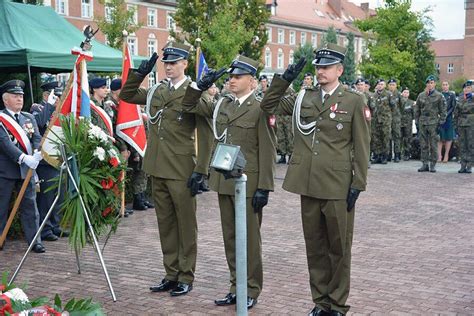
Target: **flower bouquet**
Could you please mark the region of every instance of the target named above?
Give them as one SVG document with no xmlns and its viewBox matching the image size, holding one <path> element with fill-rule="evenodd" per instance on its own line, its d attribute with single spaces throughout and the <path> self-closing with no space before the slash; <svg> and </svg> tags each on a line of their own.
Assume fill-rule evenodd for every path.
<svg viewBox="0 0 474 316">
<path fill-rule="evenodd" d="M 124 186 L 124 172 L 126 165 L 121 160 L 121 156 L 115 147 L 111 138 L 99 127 L 92 124 L 89 119 L 76 119 L 72 116 L 60 116 L 60 122 L 63 135 L 59 136 L 64 145 L 67 157 L 72 157 L 70 167 L 78 187 L 78 193 L 69 178 L 62 208 L 63 215 L 61 225 L 70 229 L 69 242 L 74 249 L 80 251 L 91 238 L 80 201 L 79 193 L 83 200 L 94 231 L 98 237 L 108 231 L 115 232 L 119 221 L 119 211 L 122 191 Z M 58 178 L 52 189 L 60 184 Z"/>
<path fill-rule="evenodd" d="M 25 316 L 29 315 L 38 316 L 64 316 L 68 315 L 72 316 L 77 315 L 91 315 L 100 316 L 105 315 L 101 309 L 100 304 L 92 302 L 92 299 L 82 300 L 71 299 L 63 307 L 60 297 L 56 294 L 53 305 L 50 304 L 48 299 L 43 297 L 32 300 L 29 299 L 22 289 L 13 285 L 7 286 L 7 274 L 4 272 L 0 289 L 0 316 L 6 316 L 10 315 L 17 316 Z"/>
</svg>

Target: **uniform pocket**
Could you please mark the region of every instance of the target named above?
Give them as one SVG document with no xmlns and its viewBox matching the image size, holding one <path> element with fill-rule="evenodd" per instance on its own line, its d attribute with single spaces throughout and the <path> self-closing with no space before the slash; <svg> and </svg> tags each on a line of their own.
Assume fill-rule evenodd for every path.
<svg viewBox="0 0 474 316">
<path fill-rule="evenodd" d="M 193 155 L 194 153 L 194 147 L 184 146 L 180 146 L 174 145 L 176 146 L 171 146 L 172 151 L 177 155 Z"/>
<path fill-rule="evenodd" d="M 352 170 L 351 163 L 348 161 L 334 161 L 332 166 L 333 170 L 338 171 L 343 171 L 348 172 Z"/>
</svg>

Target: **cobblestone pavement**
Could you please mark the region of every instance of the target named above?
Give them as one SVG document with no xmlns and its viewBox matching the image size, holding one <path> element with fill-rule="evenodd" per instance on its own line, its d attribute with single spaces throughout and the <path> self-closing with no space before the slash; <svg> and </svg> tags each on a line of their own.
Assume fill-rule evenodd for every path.
<svg viewBox="0 0 474 316">
<path fill-rule="evenodd" d="M 370 170 L 367 191 L 362 193 L 356 207 L 356 220 L 352 262 L 352 284 L 348 303 L 352 306 L 350 315 L 474 315 L 474 175 L 457 174 L 458 163 L 439 164 L 437 174 L 415 172 L 420 162 L 411 161 L 397 164 L 373 165 Z M 164 274 L 155 214 L 151 211 L 138 212 L 122 222 L 116 235 L 112 236 L 105 250 L 104 256 L 118 300 L 112 302 L 98 259 L 90 245 L 81 255 L 82 274 L 77 274 L 75 256 L 65 239 L 55 242 L 45 242 L 46 254 L 30 254 L 16 281 L 17 285 L 27 283 L 27 295 L 52 297 L 58 292 L 65 299 L 90 296 L 102 304 L 108 315 L 184 315 L 235 314 L 235 307 L 215 307 L 212 300 L 228 293 L 228 272 L 225 259 L 216 194 L 209 192 L 198 197 L 199 250 L 194 291 L 183 297 L 170 297 L 168 293 L 149 293 L 149 286 L 159 282 Z M 281 190 L 286 165 L 277 165 L 276 191 L 270 195 L 270 203 L 265 209 L 262 229 L 264 265 L 264 287 L 257 306 L 249 312 L 253 315 L 305 315 L 313 306 L 310 294 L 304 244 L 299 209 L 299 196 Z M 0 256 L 0 270 L 14 271 L 27 247 L 24 241 L 8 241 Z"/>
</svg>

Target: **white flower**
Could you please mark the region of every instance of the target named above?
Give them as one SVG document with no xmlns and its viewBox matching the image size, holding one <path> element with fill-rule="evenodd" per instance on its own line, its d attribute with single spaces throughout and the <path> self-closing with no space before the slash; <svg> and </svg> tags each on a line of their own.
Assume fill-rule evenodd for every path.
<svg viewBox="0 0 474 316">
<path fill-rule="evenodd" d="M 118 152 L 114 149 L 116 148 L 110 148 L 108 151 L 109 156 L 111 157 L 115 157 L 117 158 L 118 156 Z"/>
<path fill-rule="evenodd" d="M 100 147 L 97 147 L 93 154 L 95 156 L 101 161 L 104 161 L 105 160 L 105 156 L 106 152 L 105 152 L 104 148 Z"/>
<path fill-rule="evenodd" d="M 90 124 L 90 130 L 89 128 L 88 138 L 91 139 L 97 139 L 102 142 L 107 143 L 108 141 L 108 137 L 107 135 L 100 127 L 93 124 Z"/>
<path fill-rule="evenodd" d="M 99 138 L 102 142 L 107 143 L 109 139 L 108 138 L 107 134 L 101 129 L 100 128 Z"/>
<path fill-rule="evenodd" d="M 12 300 L 16 301 L 20 301 L 24 303 L 30 302 L 29 301 L 27 295 L 19 288 L 15 288 L 3 293 L 7 296 Z"/>
</svg>

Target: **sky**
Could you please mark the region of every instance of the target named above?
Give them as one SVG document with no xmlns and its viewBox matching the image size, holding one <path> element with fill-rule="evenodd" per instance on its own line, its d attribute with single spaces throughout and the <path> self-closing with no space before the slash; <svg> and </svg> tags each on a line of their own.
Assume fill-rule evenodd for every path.
<svg viewBox="0 0 474 316">
<path fill-rule="evenodd" d="M 427 7 L 431 6 L 432 10 L 429 14 L 433 21 L 434 27 L 432 35 L 437 39 L 460 39 L 464 37 L 465 19 L 464 0 L 412 0 L 412 10 L 419 11 Z M 383 5 L 383 0 L 348 0 L 354 3 L 359 4 L 365 2 L 369 2 L 372 9 Z"/>
</svg>

